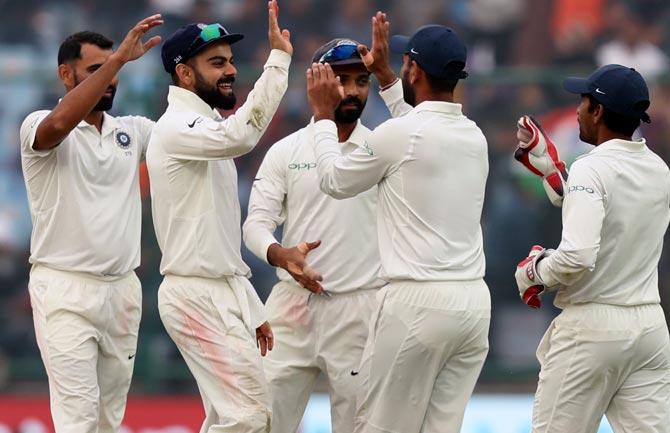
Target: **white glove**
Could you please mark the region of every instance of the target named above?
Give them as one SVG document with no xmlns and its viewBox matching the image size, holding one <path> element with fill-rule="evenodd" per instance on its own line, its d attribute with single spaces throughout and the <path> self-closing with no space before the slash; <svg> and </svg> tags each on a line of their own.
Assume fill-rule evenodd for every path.
<svg viewBox="0 0 670 433">
<path fill-rule="evenodd" d="M 543 186 L 552 204 L 558 207 L 562 205 L 564 195 L 567 185 L 568 174 L 565 163 L 561 161 L 556 148 L 554 144 L 544 132 L 539 122 L 529 115 L 523 115 L 517 123 L 517 139 L 519 140 L 514 157 L 530 171 L 543 179 Z"/>
<path fill-rule="evenodd" d="M 534 245 L 531 249 L 527 258 L 518 263 L 515 276 L 520 296 L 524 303 L 533 308 L 541 308 L 541 300 L 540 296 L 546 288 L 538 274 L 537 269 L 537 263 L 542 259 L 550 255 L 554 250 L 550 249 L 548 250 L 538 245 Z"/>
</svg>

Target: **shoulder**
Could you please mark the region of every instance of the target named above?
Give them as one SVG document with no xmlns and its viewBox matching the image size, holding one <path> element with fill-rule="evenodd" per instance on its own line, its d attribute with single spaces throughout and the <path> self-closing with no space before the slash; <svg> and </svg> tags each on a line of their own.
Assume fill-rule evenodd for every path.
<svg viewBox="0 0 670 433">
<path fill-rule="evenodd" d="M 39 110 L 31 113 L 26 116 L 21 125 L 21 129 L 22 133 L 25 129 L 31 129 L 38 125 L 40 121 L 44 119 L 45 117 L 51 113 L 51 110 Z"/>
</svg>

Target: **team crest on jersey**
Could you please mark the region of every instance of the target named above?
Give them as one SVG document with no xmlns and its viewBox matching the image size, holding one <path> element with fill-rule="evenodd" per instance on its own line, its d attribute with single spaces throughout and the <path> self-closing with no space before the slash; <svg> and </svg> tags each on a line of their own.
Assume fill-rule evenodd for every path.
<svg viewBox="0 0 670 433">
<path fill-rule="evenodd" d="M 119 131 L 116 135 L 116 141 L 119 147 L 123 149 L 127 149 L 130 147 L 131 143 L 131 138 L 128 133 L 127 133 L 123 131 Z"/>
</svg>

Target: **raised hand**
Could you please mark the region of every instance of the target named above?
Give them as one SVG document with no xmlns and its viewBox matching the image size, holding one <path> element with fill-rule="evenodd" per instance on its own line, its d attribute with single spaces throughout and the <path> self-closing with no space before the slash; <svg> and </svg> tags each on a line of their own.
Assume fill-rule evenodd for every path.
<svg viewBox="0 0 670 433">
<path fill-rule="evenodd" d="M 311 67 L 307 71 L 307 90 L 308 98 L 316 120 L 329 119 L 334 119 L 334 112 L 344 97 L 344 89 L 329 63 L 323 64 L 313 63 Z"/>
<path fill-rule="evenodd" d="M 379 11 L 371 18 L 372 30 L 372 46 L 369 50 L 365 45 L 359 45 L 358 49 L 364 64 L 368 70 L 376 76 L 381 86 L 384 87 L 395 81 L 396 77 L 390 65 L 390 51 L 389 47 L 390 29 L 390 24 L 385 13 Z"/>
<path fill-rule="evenodd" d="M 281 30 L 278 23 L 279 9 L 277 2 L 277 0 L 272 0 L 268 2 L 268 36 L 271 49 L 278 49 L 286 52 L 291 56 L 293 53 L 293 47 L 290 40 L 290 32 L 286 29 Z"/>
<path fill-rule="evenodd" d="M 154 36 L 144 43 L 141 38 L 151 29 L 164 23 L 161 15 L 157 14 L 148 17 L 137 23 L 128 33 L 112 56 L 124 63 L 135 60 L 143 55 L 161 42 L 161 36 Z"/>
</svg>

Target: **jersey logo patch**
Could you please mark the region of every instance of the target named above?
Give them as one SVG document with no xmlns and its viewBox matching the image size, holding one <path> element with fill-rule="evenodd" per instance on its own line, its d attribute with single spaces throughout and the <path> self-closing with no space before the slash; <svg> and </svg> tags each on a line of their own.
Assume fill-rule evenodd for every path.
<svg viewBox="0 0 670 433">
<path fill-rule="evenodd" d="M 119 147 L 123 149 L 127 149 L 130 147 L 131 143 L 131 139 L 128 133 L 127 133 L 123 131 L 118 131 L 116 135 L 116 141 Z"/>
</svg>

